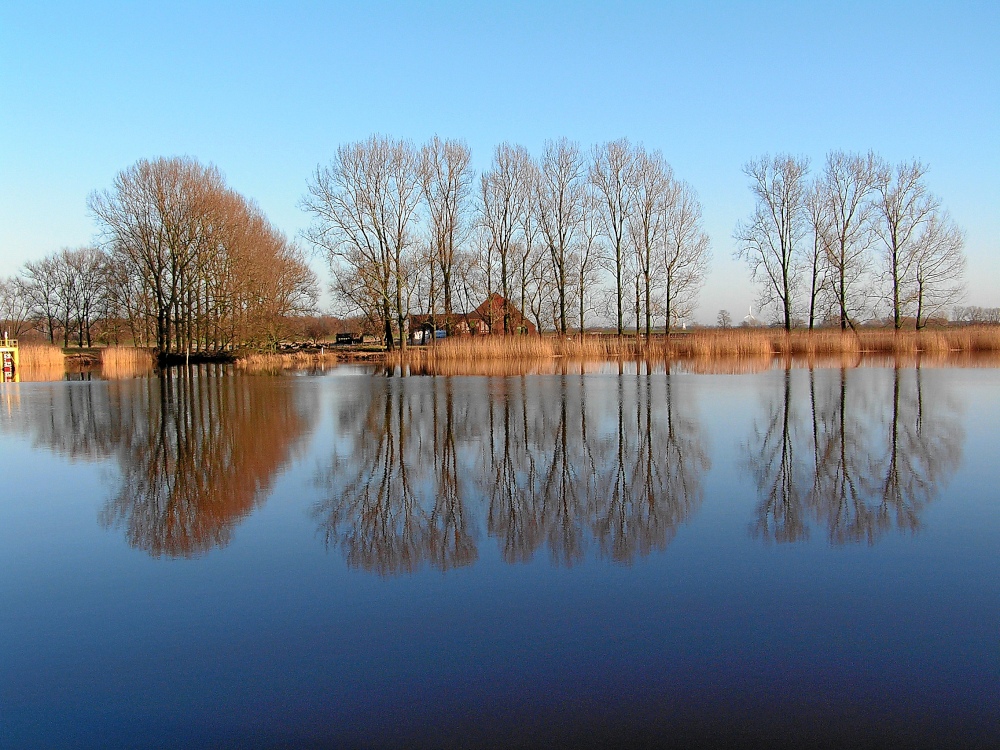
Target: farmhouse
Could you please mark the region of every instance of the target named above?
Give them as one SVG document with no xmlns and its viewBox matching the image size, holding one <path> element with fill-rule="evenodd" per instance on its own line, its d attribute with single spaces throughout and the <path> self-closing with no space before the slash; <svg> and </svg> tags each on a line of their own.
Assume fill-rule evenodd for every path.
<svg viewBox="0 0 1000 750">
<path fill-rule="evenodd" d="M 436 326 L 439 338 L 447 331 L 452 335 L 503 335 L 505 311 L 509 321 L 509 329 L 512 333 L 529 334 L 537 334 L 537 328 L 515 305 L 498 294 L 493 293 L 480 305 L 472 311 L 467 313 L 439 314 L 434 316 L 433 323 L 430 315 L 411 315 L 409 319 L 410 341 L 417 344 L 429 342 Z"/>
</svg>

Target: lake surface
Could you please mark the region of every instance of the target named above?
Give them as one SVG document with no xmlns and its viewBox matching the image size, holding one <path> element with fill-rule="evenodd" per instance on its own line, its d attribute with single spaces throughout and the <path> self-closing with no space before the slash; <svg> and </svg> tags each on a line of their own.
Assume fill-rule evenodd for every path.
<svg viewBox="0 0 1000 750">
<path fill-rule="evenodd" d="M 571 745 L 999 747 L 1000 731 L 1000 370 L 989 368 L 772 369 L 751 375 L 710 375 L 632 365 L 579 373 L 501 377 L 394 377 L 346 366 L 321 375 L 249 376 L 206 367 L 183 377 L 0 385 L 0 747 L 494 747 Z"/>
</svg>

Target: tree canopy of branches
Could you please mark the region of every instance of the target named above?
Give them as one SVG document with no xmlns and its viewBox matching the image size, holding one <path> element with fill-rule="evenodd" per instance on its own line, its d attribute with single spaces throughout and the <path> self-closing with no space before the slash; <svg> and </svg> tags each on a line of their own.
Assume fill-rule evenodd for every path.
<svg viewBox="0 0 1000 750">
<path fill-rule="evenodd" d="M 761 307 L 776 307 L 786 330 L 792 328 L 794 297 L 796 290 L 797 256 L 798 246 L 806 230 L 806 178 L 808 171 L 808 160 L 787 155 L 778 155 L 774 157 L 767 156 L 748 162 L 743 171 L 750 180 L 750 188 L 756 200 L 755 211 L 748 221 L 739 225 L 736 231 L 736 238 L 739 244 L 737 255 L 747 261 L 754 281 L 762 284 Z"/>
<path fill-rule="evenodd" d="M 540 176 L 535 196 L 535 205 L 541 231 L 548 251 L 556 288 L 557 322 L 559 333 L 567 333 L 567 292 L 571 277 L 570 253 L 580 231 L 586 197 L 585 165 L 578 145 L 564 138 L 547 142 L 541 163 Z"/>
<path fill-rule="evenodd" d="M 620 139 L 595 147 L 590 168 L 590 180 L 596 191 L 604 233 L 610 243 L 609 264 L 615 280 L 615 306 L 614 310 L 617 334 L 621 336 L 624 330 L 624 285 L 625 255 L 628 249 L 628 221 L 634 205 L 634 188 L 636 176 L 636 153 L 627 139 Z"/>
<path fill-rule="evenodd" d="M 259 208 L 226 186 L 220 171 L 190 158 L 163 158 L 141 161 L 118 174 L 111 189 L 92 193 L 88 205 L 99 223 L 108 258 L 112 309 L 128 320 L 136 341 L 151 328 L 159 354 L 216 352 L 236 345 L 274 340 L 282 318 L 313 309 L 317 297 L 316 280 L 301 251 L 269 223 Z"/>
<path fill-rule="evenodd" d="M 326 251 L 335 277 L 334 290 L 382 328 L 387 349 L 394 346 L 394 323 L 400 346 L 405 346 L 409 302 L 415 279 L 416 212 L 421 199 L 421 178 L 418 153 L 411 142 L 373 135 L 368 140 L 341 145 L 328 166 L 318 167 L 310 180 L 303 208 L 313 215 L 314 221 L 307 233 L 309 240 Z"/>
<path fill-rule="evenodd" d="M 497 147 L 491 168 L 481 176 L 481 223 L 488 249 L 496 256 L 499 264 L 501 294 L 504 300 L 503 316 L 503 330 L 505 334 L 511 332 L 511 319 L 509 303 L 516 274 L 520 270 L 518 240 L 519 231 L 523 229 L 525 213 L 531 211 L 532 183 L 530 176 L 533 165 L 525 148 L 504 143 Z"/>
<path fill-rule="evenodd" d="M 429 311 L 433 319 L 437 300 L 437 272 L 440 271 L 444 313 L 449 326 L 454 309 L 453 282 L 458 253 L 468 232 L 468 212 L 473 180 L 470 149 L 463 141 L 443 140 L 436 136 L 421 149 L 420 167 L 423 192 L 429 220 Z"/>
<path fill-rule="evenodd" d="M 786 330 L 792 327 L 796 313 L 806 314 L 810 328 L 826 314 L 833 314 L 842 329 L 853 327 L 860 316 L 887 309 L 895 329 L 901 328 L 907 316 L 913 316 L 919 329 L 929 317 L 958 302 L 963 292 L 964 237 L 926 186 L 927 167 L 916 160 L 891 167 L 874 153 L 854 154 L 837 151 L 828 154 L 823 172 L 813 180 L 808 179 L 808 160 L 788 156 L 766 157 L 748 163 L 745 167 L 757 205 L 751 219 L 737 226 L 738 256 L 747 260 L 754 279 L 762 284 L 762 304 L 775 310 Z"/>
<path fill-rule="evenodd" d="M 660 153 L 652 155 L 622 139 L 587 151 L 565 138 L 548 141 L 537 159 L 521 145 L 504 143 L 496 147 L 489 167 L 474 181 L 469 148 L 464 142 L 435 136 L 421 147 L 377 135 L 362 142 L 341 145 L 329 165 L 317 167 L 301 205 L 314 219 L 305 237 L 327 255 L 334 276 L 332 291 L 343 315 L 362 315 L 384 332 L 386 345 L 406 344 L 410 311 L 426 314 L 429 325 L 451 329 L 457 313 L 473 311 L 488 299 L 486 329 L 495 333 L 523 333 L 523 326 L 514 326 L 512 309 L 532 318 L 538 327 L 566 332 L 574 316 L 582 330 L 588 314 L 599 309 L 595 300 L 615 299 L 610 308 L 620 334 L 624 328 L 625 290 L 637 281 L 637 315 L 644 314 L 648 334 L 654 317 L 667 307 L 673 323 L 690 315 L 706 270 L 708 241 L 701 229 L 701 207 L 691 189 L 676 181 Z M 652 195 L 650 220 L 657 224 L 648 244 L 638 247 L 636 206 L 642 189 L 639 162 L 653 158 L 662 178 Z M 612 276 L 613 295 L 606 295 L 606 275 Z"/>
</svg>

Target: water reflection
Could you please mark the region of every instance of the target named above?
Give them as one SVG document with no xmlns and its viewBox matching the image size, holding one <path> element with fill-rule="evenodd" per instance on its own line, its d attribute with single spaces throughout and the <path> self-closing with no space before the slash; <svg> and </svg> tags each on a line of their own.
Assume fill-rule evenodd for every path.
<svg viewBox="0 0 1000 750">
<path fill-rule="evenodd" d="M 377 378 L 359 385 L 365 392 L 337 413 L 338 442 L 330 462 L 318 479 L 325 495 L 313 512 L 328 545 L 341 548 L 349 564 L 385 575 L 411 571 L 426 563 L 442 570 L 471 563 L 478 558 L 475 511 L 485 507 L 485 528 L 508 562 L 528 561 L 544 546 L 554 562 L 569 566 L 581 560 L 589 546 L 624 564 L 665 546 L 703 500 L 701 478 L 710 463 L 691 404 L 673 373 L 638 370 L 634 375 L 600 378 L 565 374 L 557 377 L 449 378 Z"/>
<path fill-rule="evenodd" d="M 302 403 L 287 380 L 223 375 L 210 366 L 179 373 L 169 371 L 161 377 L 107 383 L 104 387 L 55 387 L 33 395 L 21 423 L 34 434 L 35 443 L 77 459 L 115 458 L 121 474 L 116 487 L 98 517 L 103 527 L 123 530 L 129 544 L 156 556 L 193 556 L 227 544 L 238 523 L 268 497 L 273 480 L 290 458 L 294 446 L 309 432 L 315 408 Z"/>
<path fill-rule="evenodd" d="M 751 437 L 743 446 L 744 463 L 757 488 L 759 499 L 751 534 L 769 541 L 790 542 L 809 538 L 811 526 L 822 528 L 831 544 L 861 542 L 874 543 L 892 528 L 913 533 L 919 529 L 922 509 L 936 497 L 960 463 L 964 435 L 957 405 L 947 392 L 927 387 L 921 368 L 885 370 L 783 370 L 779 387 L 769 395 L 764 416 L 755 422 Z"/>
<path fill-rule="evenodd" d="M 5 391 L 0 407 L 3 428 L 29 431 L 36 445 L 75 459 L 112 459 L 120 468 L 115 486 L 98 514 L 102 526 L 123 532 L 129 543 L 153 555 L 193 556 L 228 543 L 236 526 L 268 497 L 275 479 L 314 424 L 320 392 L 335 396 L 334 439 L 322 451 L 315 484 L 320 493 L 309 512 L 328 548 L 342 554 L 350 566 L 391 576 L 428 566 L 443 571 L 472 564 L 489 543 L 507 563 L 520 563 L 544 554 L 558 565 L 572 566 L 592 553 L 625 565 L 666 547 L 699 510 L 711 461 L 696 406 L 704 377 L 673 366 L 620 362 L 541 375 L 395 377 L 401 373 L 325 380 L 237 375 L 211 366 L 129 381 L 45 384 Z M 890 368 L 785 368 L 751 376 L 750 386 L 764 401 L 741 450 L 738 469 L 750 476 L 758 498 L 752 513 L 740 509 L 754 537 L 771 542 L 795 542 L 819 535 L 832 544 L 875 542 L 892 530 L 917 532 L 923 512 L 960 465 L 964 435 L 959 410 L 940 372 L 897 365 Z"/>
</svg>

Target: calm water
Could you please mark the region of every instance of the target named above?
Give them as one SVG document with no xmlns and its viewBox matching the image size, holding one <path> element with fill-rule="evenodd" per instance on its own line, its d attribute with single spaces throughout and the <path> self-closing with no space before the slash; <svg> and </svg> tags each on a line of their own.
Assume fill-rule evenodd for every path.
<svg viewBox="0 0 1000 750">
<path fill-rule="evenodd" d="M 19 384 L 0 389 L 0 747 L 437 747 L 648 744 L 963 747 L 1000 747 L 1000 370 L 871 368 L 714 375 L 662 370 L 503 377 L 386 377 L 346 367 L 321 376 L 240 376 L 201 369 L 191 378 Z"/>
</svg>

